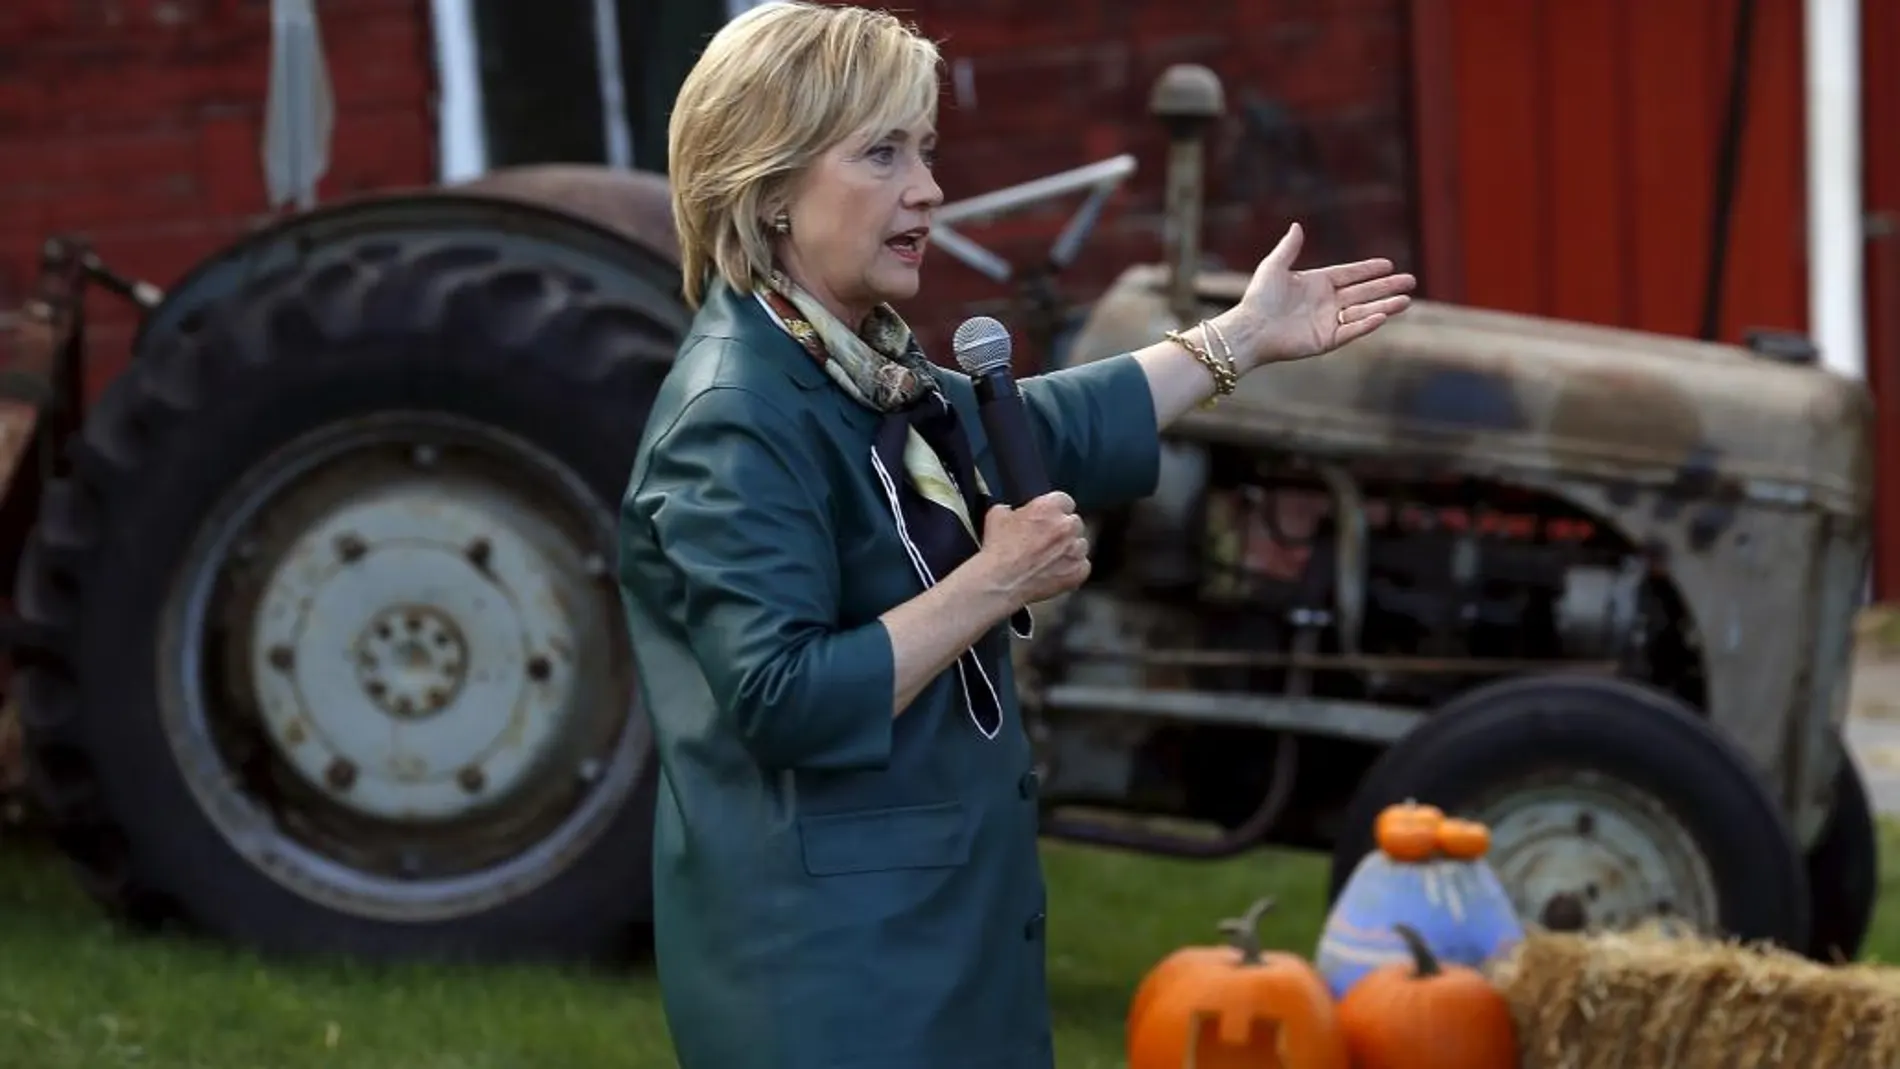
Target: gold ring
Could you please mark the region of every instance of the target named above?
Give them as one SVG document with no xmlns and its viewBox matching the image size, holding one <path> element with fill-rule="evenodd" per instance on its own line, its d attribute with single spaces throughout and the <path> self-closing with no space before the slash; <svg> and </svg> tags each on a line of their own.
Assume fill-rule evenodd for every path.
<svg viewBox="0 0 1900 1069">
<path fill-rule="evenodd" d="M 1345 312 L 1344 308 L 1337 311 L 1336 316 L 1337 323 L 1342 326 L 1346 324 Z"/>
</svg>

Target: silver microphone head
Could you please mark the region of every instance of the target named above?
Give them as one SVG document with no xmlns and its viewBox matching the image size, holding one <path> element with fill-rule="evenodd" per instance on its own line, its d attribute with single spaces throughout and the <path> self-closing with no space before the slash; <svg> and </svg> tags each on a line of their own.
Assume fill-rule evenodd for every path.
<svg viewBox="0 0 1900 1069">
<path fill-rule="evenodd" d="M 1008 330 L 996 319 L 986 316 L 977 316 L 965 320 L 954 332 L 952 345 L 956 360 L 965 373 L 973 376 L 990 372 L 1008 366 L 1011 360 L 1012 340 Z"/>
</svg>

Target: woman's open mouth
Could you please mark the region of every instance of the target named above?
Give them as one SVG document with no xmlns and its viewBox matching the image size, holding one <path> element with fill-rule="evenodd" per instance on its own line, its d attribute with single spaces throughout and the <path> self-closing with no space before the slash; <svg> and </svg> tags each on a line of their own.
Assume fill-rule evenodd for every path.
<svg viewBox="0 0 1900 1069">
<path fill-rule="evenodd" d="M 929 234 L 929 227 L 919 227 L 899 233 L 888 239 L 885 243 L 899 259 L 908 264 L 918 264 L 923 257 Z"/>
</svg>

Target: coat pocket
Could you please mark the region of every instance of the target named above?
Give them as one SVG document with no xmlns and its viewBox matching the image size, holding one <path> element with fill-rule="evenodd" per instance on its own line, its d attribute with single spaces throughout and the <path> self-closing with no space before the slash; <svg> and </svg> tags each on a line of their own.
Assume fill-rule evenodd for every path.
<svg viewBox="0 0 1900 1069">
<path fill-rule="evenodd" d="M 801 817 L 797 823 L 804 865 L 809 876 L 827 876 L 909 869 L 949 868 L 963 865 L 970 855 L 970 830 L 965 808 L 960 801 L 934 804 L 850 811 Z"/>
</svg>

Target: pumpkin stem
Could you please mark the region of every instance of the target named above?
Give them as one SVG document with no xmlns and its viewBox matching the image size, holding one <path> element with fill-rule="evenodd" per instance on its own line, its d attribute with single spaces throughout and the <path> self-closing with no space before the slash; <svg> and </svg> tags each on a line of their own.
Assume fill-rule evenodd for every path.
<svg viewBox="0 0 1900 1069">
<path fill-rule="evenodd" d="M 1258 927 L 1261 918 L 1275 906 L 1271 898 L 1257 899 L 1241 917 L 1224 919 L 1219 924 L 1219 929 L 1229 937 L 1229 945 L 1241 952 L 1241 963 L 1245 965 L 1258 964 L 1262 959 L 1263 949 L 1259 938 Z"/>
<path fill-rule="evenodd" d="M 1413 959 L 1415 978 L 1429 978 L 1440 974 L 1442 970 L 1439 962 L 1422 936 L 1412 926 L 1402 923 L 1396 923 L 1393 929 L 1405 943 Z"/>
</svg>

